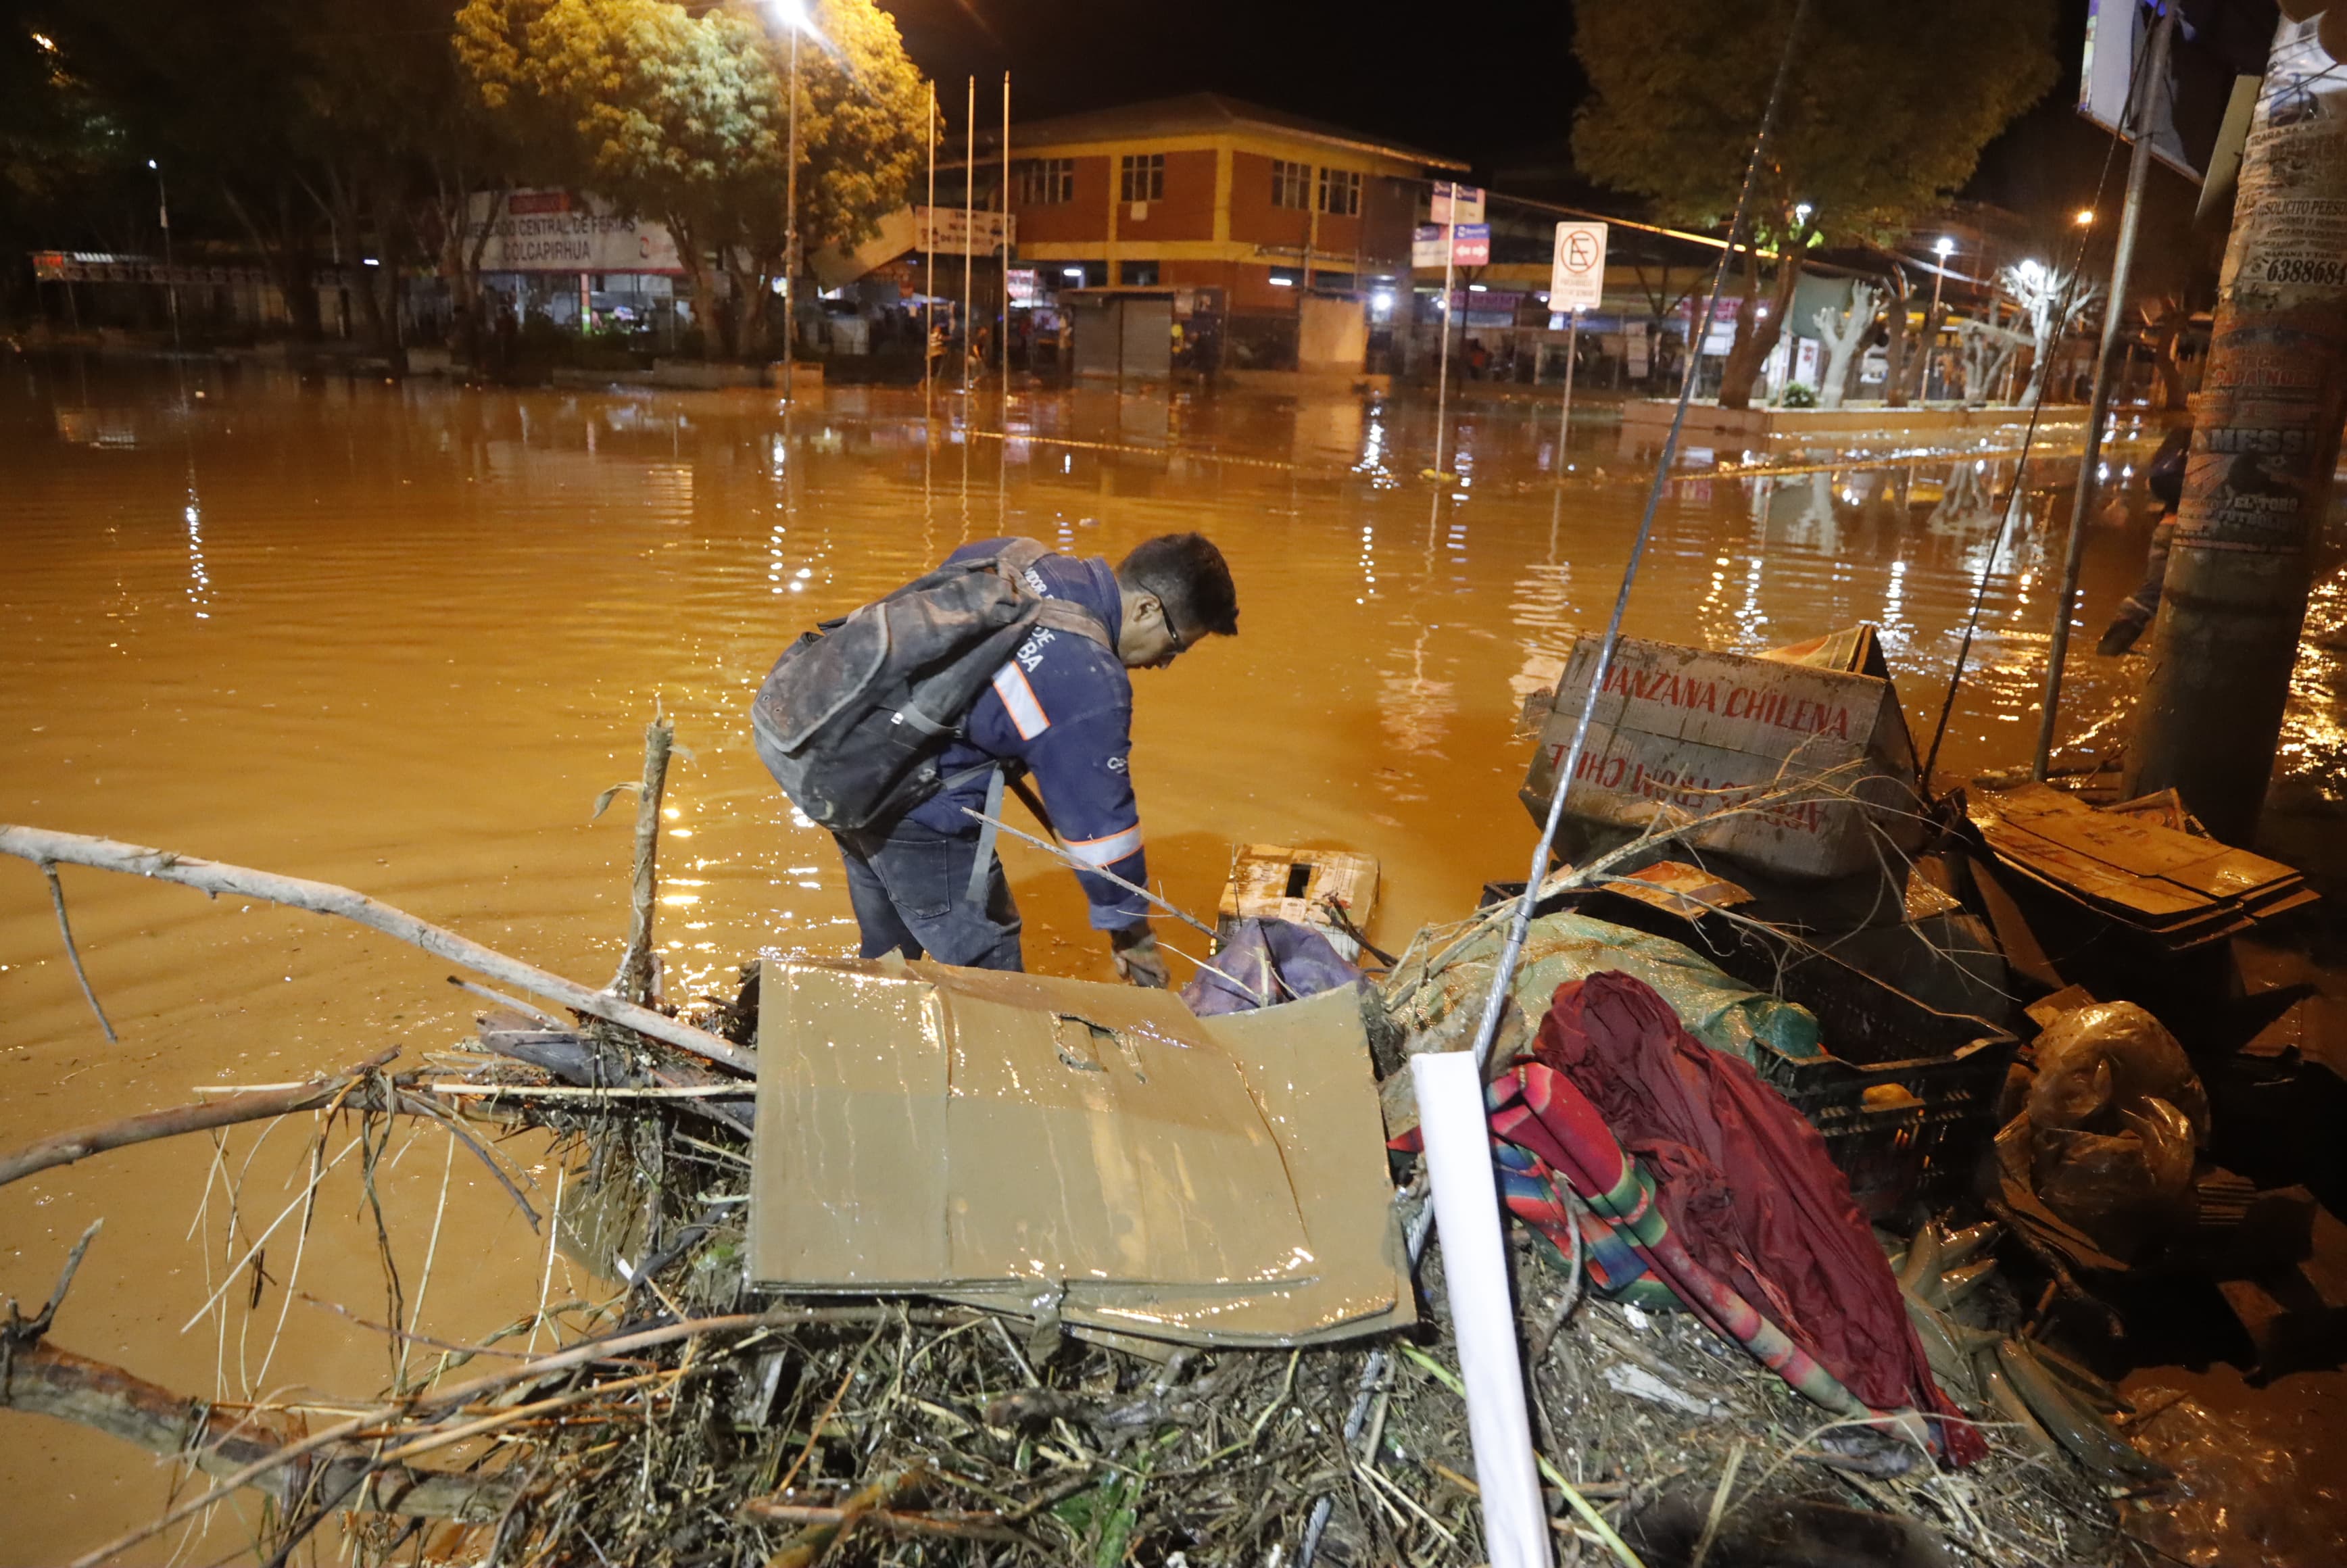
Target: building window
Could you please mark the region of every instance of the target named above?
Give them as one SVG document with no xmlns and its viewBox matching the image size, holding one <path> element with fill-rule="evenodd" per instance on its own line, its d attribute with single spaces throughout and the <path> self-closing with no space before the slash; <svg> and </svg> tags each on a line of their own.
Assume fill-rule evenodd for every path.
<svg viewBox="0 0 2347 1568">
<path fill-rule="evenodd" d="M 1303 210 L 1307 207 L 1310 186 L 1310 165 L 1304 163 L 1274 159 L 1271 164 L 1271 204 L 1276 208 Z"/>
<path fill-rule="evenodd" d="M 1018 199 L 1022 206 L 1040 206 L 1063 204 L 1072 201 L 1074 160 L 1071 158 L 1029 159 L 1018 167 Z"/>
<path fill-rule="evenodd" d="M 1123 261 L 1119 263 L 1119 282 L 1123 286 L 1155 287 L 1159 282 L 1159 261 Z"/>
<path fill-rule="evenodd" d="M 1121 162 L 1121 200 L 1128 203 L 1162 200 L 1163 193 L 1164 159 L 1163 154 L 1122 156 Z"/>
<path fill-rule="evenodd" d="M 1358 216 L 1360 207 L 1361 176 L 1354 171 L 1324 168 L 1319 170 L 1318 186 L 1318 208 L 1321 212 L 1335 216 Z"/>
</svg>

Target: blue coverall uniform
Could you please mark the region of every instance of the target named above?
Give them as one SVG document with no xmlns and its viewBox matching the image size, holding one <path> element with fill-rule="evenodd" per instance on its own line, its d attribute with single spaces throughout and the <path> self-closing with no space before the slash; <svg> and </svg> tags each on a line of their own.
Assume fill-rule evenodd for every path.
<svg viewBox="0 0 2347 1568">
<path fill-rule="evenodd" d="M 1130 773 L 1132 689 L 1128 672 L 1112 650 L 1122 619 L 1122 594 L 1108 561 L 1051 553 L 1028 569 L 1025 582 L 1038 594 L 1071 602 L 1098 619 L 1109 644 L 1039 625 L 993 678 L 938 762 L 948 785 L 883 832 L 838 834 L 865 958 L 894 951 L 964 967 L 1021 969 L 1020 921 L 998 857 L 990 859 L 982 902 L 969 897 L 982 826 L 964 808 L 984 811 L 994 764 L 1022 767 L 1033 777 L 1065 847 L 1090 867 L 1103 868 L 1138 886 L 1147 885 L 1142 832 Z M 1104 877 L 1081 872 L 1094 928 L 1122 930 L 1148 917 L 1143 899 Z M 963 546 L 948 561 L 997 555 L 1009 540 L 991 539 Z"/>
</svg>

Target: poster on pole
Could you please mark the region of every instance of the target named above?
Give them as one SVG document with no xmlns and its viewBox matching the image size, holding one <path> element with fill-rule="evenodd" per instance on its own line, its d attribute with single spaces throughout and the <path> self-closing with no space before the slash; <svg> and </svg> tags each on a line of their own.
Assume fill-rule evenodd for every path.
<svg viewBox="0 0 2347 1568">
<path fill-rule="evenodd" d="M 1601 221 L 1561 221 L 1556 225 L 1549 302 L 1551 313 L 1558 313 L 1599 309 L 1602 305 L 1608 225 Z"/>
<path fill-rule="evenodd" d="M 1481 266 L 1488 264 L 1491 259 L 1491 231 L 1489 223 L 1463 222 L 1452 226 L 1451 261 L 1458 266 Z"/>
<path fill-rule="evenodd" d="M 1468 187 L 1451 182 L 1439 181 L 1434 183 L 1430 216 L 1433 223 L 1440 226 L 1476 224 L 1485 220 L 1486 191 L 1482 189 Z"/>
<path fill-rule="evenodd" d="M 1445 226 L 1430 223 L 1419 225 L 1414 228 L 1412 245 L 1412 268 L 1441 269 L 1446 263 L 1445 241 Z"/>
</svg>

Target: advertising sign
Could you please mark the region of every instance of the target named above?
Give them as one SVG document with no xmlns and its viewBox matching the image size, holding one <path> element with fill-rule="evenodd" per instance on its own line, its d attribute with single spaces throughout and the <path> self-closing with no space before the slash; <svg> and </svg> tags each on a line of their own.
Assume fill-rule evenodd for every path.
<svg viewBox="0 0 2347 1568">
<path fill-rule="evenodd" d="M 1439 224 L 1417 225 L 1413 232 L 1412 264 L 1414 268 L 1441 269 L 1447 265 L 1475 266 L 1487 265 L 1490 260 L 1490 226 L 1486 223 L 1461 223 L 1450 229 Z M 1445 232 L 1450 236 L 1450 247 L 1446 255 Z"/>
<path fill-rule="evenodd" d="M 2198 181 L 2209 167 L 2231 106 L 2238 97 L 2244 113 L 2254 97 L 2259 77 L 2236 76 L 2236 66 L 2220 54 L 2212 40 L 2180 28 L 2173 39 L 2165 78 L 2154 84 L 2149 122 L 2152 155 L 2188 178 Z M 2147 53 L 2157 15 L 2139 0 L 2090 0 L 2087 36 L 2083 56 L 2078 112 L 2115 135 L 2126 122 L 2128 99 L 2139 62 Z"/>
<path fill-rule="evenodd" d="M 600 272 L 680 274 L 684 271 L 669 231 L 663 224 L 615 216 L 608 200 L 559 190 L 519 190 L 508 193 L 490 223 L 491 193 L 475 193 L 469 203 L 467 244 L 478 239 L 485 224 L 489 233 L 481 255 L 481 270 L 489 272 Z"/>
<path fill-rule="evenodd" d="M 1438 225 L 1481 223 L 1485 218 L 1486 191 L 1482 189 L 1467 187 L 1451 182 L 1438 181 L 1434 184 L 1430 218 Z"/>
<path fill-rule="evenodd" d="M 915 224 L 914 249 L 926 252 L 961 253 L 967 237 L 969 251 L 977 255 L 990 255 L 1008 243 L 1015 246 L 1016 219 L 1000 212 L 978 211 L 968 215 L 962 208 L 916 206 L 913 210 Z"/>
<path fill-rule="evenodd" d="M 1601 221 L 1561 221 L 1556 225 L 1550 288 L 1550 310 L 1556 313 L 1599 309 L 1602 303 L 1608 226 Z"/>
<path fill-rule="evenodd" d="M 1015 307 L 1028 307 L 1036 304 L 1040 297 L 1040 270 L 1030 268 L 1010 268 L 1006 274 L 1009 302 Z"/>
</svg>

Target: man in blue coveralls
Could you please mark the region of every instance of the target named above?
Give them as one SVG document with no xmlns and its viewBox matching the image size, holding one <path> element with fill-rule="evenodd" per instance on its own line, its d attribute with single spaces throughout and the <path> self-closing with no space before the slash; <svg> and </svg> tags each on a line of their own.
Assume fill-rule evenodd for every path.
<svg viewBox="0 0 2347 1568">
<path fill-rule="evenodd" d="M 1137 887 L 1147 886 L 1142 830 L 1129 770 L 1133 670 L 1164 667 L 1209 634 L 1235 635 L 1237 610 L 1234 583 L 1222 553 L 1201 534 L 1151 538 L 1112 569 L 1105 559 L 1045 554 L 1026 570 L 1024 581 L 1038 595 L 1073 603 L 1099 622 L 1100 638 L 1039 625 L 991 680 L 938 761 L 946 786 L 882 831 L 837 834 L 866 958 L 894 951 L 958 966 L 1020 970 L 1020 921 L 999 859 L 970 810 L 986 811 L 996 776 L 1031 774 L 1064 848 L 1091 870 L 1079 873 L 1094 928 L 1108 932 L 1116 969 L 1129 983 L 1163 988 L 1169 977 L 1141 897 L 1096 872 L 1105 871 Z M 1008 540 L 991 539 L 961 547 L 948 561 L 998 555 Z M 989 861 L 982 881 L 976 872 L 981 851 Z"/>
</svg>

